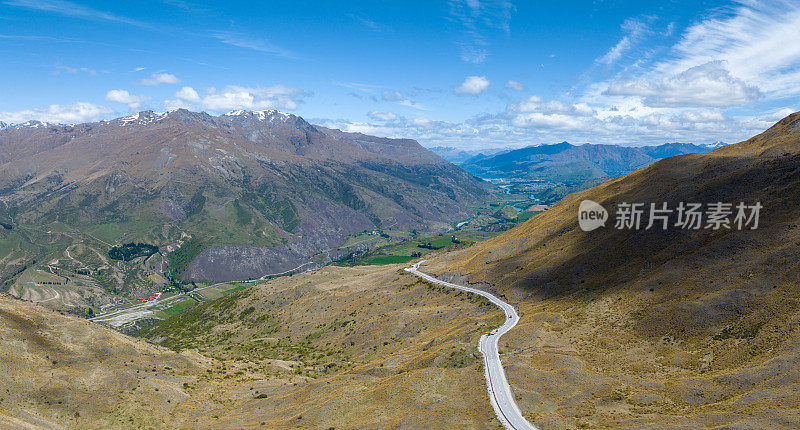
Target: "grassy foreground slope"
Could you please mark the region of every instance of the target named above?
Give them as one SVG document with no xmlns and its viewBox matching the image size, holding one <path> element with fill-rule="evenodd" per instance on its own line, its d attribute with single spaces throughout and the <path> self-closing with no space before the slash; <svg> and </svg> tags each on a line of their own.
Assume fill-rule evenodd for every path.
<svg viewBox="0 0 800 430">
<path fill-rule="evenodd" d="M 477 340 L 481 333 L 502 322 L 503 314 L 480 298 L 429 285 L 400 270 L 404 265 L 343 268 L 328 267 L 312 273 L 280 278 L 224 296 L 168 319 L 144 334 L 161 346 L 135 339 L 71 315 L 64 315 L 2 295 L 0 303 L 0 422 L 15 426 L 87 428 L 108 427 L 119 428 L 495 428 L 499 426 L 487 397 Z"/>
<path fill-rule="evenodd" d="M 520 226 L 486 242 L 437 258 L 422 269 L 461 281 L 486 284 L 515 302 L 523 313 L 520 325 L 508 335 L 507 373 L 525 414 L 545 428 L 675 426 L 790 427 L 800 426 L 800 307 L 800 267 L 800 114 L 792 114 L 753 139 L 706 153 L 667 158 L 648 167 L 570 197 Z M 577 226 L 578 205 L 587 198 L 611 209 L 621 202 L 667 203 L 673 209 L 681 202 L 760 202 L 763 206 L 758 230 L 625 230 L 613 229 L 613 218 L 605 228 L 586 233 Z"/>
<path fill-rule="evenodd" d="M 227 363 L 231 382 L 219 382 L 207 389 L 222 397 L 240 400 L 213 411 L 220 423 L 230 427 L 247 427 L 255 418 L 271 427 L 352 428 L 365 427 L 489 427 L 498 425 L 487 398 L 480 357 L 476 347 L 478 337 L 491 326 L 501 324 L 503 315 L 483 299 L 429 285 L 400 270 L 402 265 L 376 267 L 324 268 L 312 273 L 276 279 L 177 315 L 145 333 L 148 338 L 177 350 L 196 349 L 201 353 Z"/>
<path fill-rule="evenodd" d="M 197 381 L 211 361 L 192 353 L 182 354 L 132 338 L 72 315 L 58 313 L 40 306 L 14 299 L 0 293 L 0 428 L 84 428 L 91 427 L 154 428 L 163 427 L 165 418 L 188 398 L 182 384 Z"/>
</svg>

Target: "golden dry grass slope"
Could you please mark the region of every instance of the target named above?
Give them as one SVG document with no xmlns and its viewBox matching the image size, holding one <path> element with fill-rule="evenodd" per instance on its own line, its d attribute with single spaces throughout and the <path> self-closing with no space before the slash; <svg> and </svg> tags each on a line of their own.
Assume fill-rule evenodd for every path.
<svg viewBox="0 0 800 430">
<path fill-rule="evenodd" d="M 525 414 L 544 428 L 669 427 L 791 428 L 800 426 L 800 308 L 800 227 L 800 113 L 794 113 L 755 138 L 705 154 L 691 154 L 668 159 L 586 191 L 570 195 L 554 207 L 509 232 L 465 250 L 449 253 L 432 261 L 421 269 L 465 282 L 486 284 L 520 306 L 521 324 L 504 339 L 509 378 Z M 614 219 L 604 228 L 584 233 L 577 224 L 578 205 L 587 198 L 611 209 L 621 202 L 668 203 L 672 209 L 680 202 L 760 202 L 763 206 L 758 230 L 621 230 L 613 228 Z"/>
<path fill-rule="evenodd" d="M 502 322 L 502 313 L 481 298 L 425 284 L 396 265 L 347 268 L 327 268 L 311 273 L 275 279 L 203 305 L 172 318 L 143 335 L 166 347 L 134 339 L 72 316 L 63 315 L 8 298 L 0 300 L 0 339 L 4 370 L 0 377 L 0 420 L 11 427 L 35 426 L 161 428 L 498 428 L 499 424 L 489 404 L 476 342 L 481 333 Z"/>
<path fill-rule="evenodd" d="M 135 339 L 69 314 L 62 314 L 0 294 L 0 428 L 160 427 L 163 423 L 161 416 L 166 416 L 188 397 L 182 388 L 182 383 L 195 381 L 210 361 L 194 354 L 177 354 L 170 350 Z"/>
</svg>

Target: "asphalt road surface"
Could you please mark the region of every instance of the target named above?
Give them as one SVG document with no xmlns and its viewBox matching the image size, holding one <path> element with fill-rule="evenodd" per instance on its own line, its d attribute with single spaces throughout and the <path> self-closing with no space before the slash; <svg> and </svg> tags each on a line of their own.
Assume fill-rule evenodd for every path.
<svg viewBox="0 0 800 430">
<path fill-rule="evenodd" d="M 255 283 L 264 281 L 267 277 L 283 275 L 298 270 L 311 263 L 310 262 L 299 265 L 295 268 L 279 273 L 265 275 L 258 279 L 254 279 L 238 281 L 228 281 L 216 283 L 208 286 L 194 289 L 186 293 L 182 292 L 173 296 L 161 299 L 156 299 L 134 306 L 122 309 L 112 310 L 108 312 L 99 314 L 89 319 L 96 322 L 106 322 L 116 317 L 133 312 L 139 312 L 150 308 L 162 303 L 172 301 L 185 296 L 189 293 L 199 292 L 203 290 L 221 285 L 235 282 L 244 283 Z"/>
<path fill-rule="evenodd" d="M 499 354 L 498 343 L 501 336 L 513 328 L 519 322 L 519 317 L 512 305 L 508 304 L 488 292 L 439 280 L 418 270 L 419 265 L 425 261 L 423 260 L 406 269 L 405 270 L 418 276 L 432 283 L 481 295 L 489 300 L 504 311 L 506 316 L 504 324 L 488 333 L 481 336 L 479 343 L 479 349 L 483 356 L 484 367 L 489 397 L 498 419 L 509 430 L 538 429 L 526 420 L 517 405 L 503 369 Z"/>
</svg>

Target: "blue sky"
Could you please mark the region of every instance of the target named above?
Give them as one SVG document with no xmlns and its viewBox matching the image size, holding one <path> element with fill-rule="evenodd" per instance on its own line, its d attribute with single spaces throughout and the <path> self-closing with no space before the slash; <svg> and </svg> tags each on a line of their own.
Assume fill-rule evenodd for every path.
<svg viewBox="0 0 800 430">
<path fill-rule="evenodd" d="M 68 124 L 116 117 L 147 109 L 164 111 L 182 107 L 217 114 L 236 109 L 276 109 L 300 115 L 314 123 L 376 135 L 417 138 L 424 146 L 453 146 L 465 148 L 514 147 L 559 141 L 645 145 L 674 141 L 705 142 L 743 140 L 799 107 L 800 83 L 800 6 L 797 2 L 657 1 L 539 1 L 483 0 L 351 2 L 335 1 L 232 3 L 173 0 L 122 2 L 43 0 L 0 0 L 0 122 L 17 123 L 32 119 Z"/>
</svg>

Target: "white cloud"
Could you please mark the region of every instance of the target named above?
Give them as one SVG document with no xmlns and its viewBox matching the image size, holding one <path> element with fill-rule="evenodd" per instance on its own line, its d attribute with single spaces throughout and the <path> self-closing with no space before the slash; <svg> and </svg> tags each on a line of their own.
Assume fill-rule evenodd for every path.
<svg viewBox="0 0 800 430">
<path fill-rule="evenodd" d="M 468 76 L 462 84 L 455 88 L 455 93 L 461 95 L 477 95 L 487 90 L 491 82 L 484 76 Z"/>
<path fill-rule="evenodd" d="M 106 95 L 106 100 L 125 104 L 132 110 L 138 109 L 142 103 L 150 99 L 150 97 L 143 95 L 131 95 L 128 91 L 120 89 L 115 89 L 109 91 Z"/>
<path fill-rule="evenodd" d="M 590 126 L 590 123 L 578 117 L 556 113 L 547 114 L 538 112 L 533 112 L 514 116 L 512 120 L 513 125 L 520 127 L 540 127 L 566 129 L 580 129 Z"/>
<path fill-rule="evenodd" d="M 79 102 L 69 105 L 59 105 L 55 104 L 42 107 L 14 112 L 0 112 L 0 121 L 11 123 L 22 123 L 31 120 L 36 120 L 45 122 L 71 124 L 95 121 L 107 115 L 111 114 L 115 111 L 106 107 L 86 102 Z"/>
<path fill-rule="evenodd" d="M 184 87 L 175 94 L 176 99 L 163 101 L 166 109 L 170 110 L 179 108 L 194 109 L 202 109 L 220 113 L 238 109 L 253 110 L 275 109 L 292 110 L 297 109 L 298 105 L 309 94 L 298 88 L 288 87 L 281 85 L 276 85 L 268 87 L 246 87 L 231 85 L 219 90 L 210 87 L 202 97 L 192 87 Z"/>
<path fill-rule="evenodd" d="M 508 80 L 505 86 L 508 89 L 512 89 L 518 91 L 523 91 L 526 87 L 521 83 L 517 81 L 512 80 Z"/>
<path fill-rule="evenodd" d="M 762 94 L 758 88 L 747 84 L 743 80 L 733 77 L 720 61 L 714 61 L 702 65 L 693 67 L 676 75 L 665 77 L 657 80 L 645 78 L 629 81 L 613 82 L 606 91 L 605 95 L 620 96 L 642 96 L 646 105 L 657 107 L 697 107 L 701 106 L 716 107 L 730 107 L 750 103 L 761 98 Z"/>
<path fill-rule="evenodd" d="M 175 75 L 167 73 L 153 73 L 150 78 L 146 78 L 141 80 L 141 85 L 152 86 L 156 86 L 162 84 L 176 84 L 180 82 L 180 81 Z"/>
<path fill-rule="evenodd" d="M 535 113 L 548 114 L 566 114 L 578 117 L 585 116 L 591 116 L 595 113 L 594 109 L 585 103 L 572 104 L 557 100 L 546 100 L 537 96 L 531 96 L 516 103 L 508 104 L 507 113 L 512 115 L 517 114 Z"/>
<path fill-rule="evenodd" d="M 355 122 L 342 121 L 338 122 L 329 122 L 323 125 L 330 127 L 337 128 L 350 133 L 361 133 L 374 136 L 393 137 L 397 137 L 400 130 L 397 128 L 389 126 L 385 126 L 360 122 Z"/>
<path fill-rule="evenodd" d="M 213 92 L 203 98 L 202 103 L 205 108 L 218 111 L 222 110 L 239 109 L 263 109 L 278 108 L 282 109 L 293 110 L 297 108 L 298 98 L 305 94 L 301 89 L 287 87 L 279 85 L 263 88 L 251 88 L 235 86 L 228 86 L 220 92 Z"/>
<path fill-rule="evenodd" d="M 188 86 L 185 86 L 175 93 L 175 97 L 176 97 L 187 102 L 195 103 L 201 100 L 199 94 L 193 88 Z"/>
<path fill-rule="evenodd" d="M 368 113 L 368 116 L 373 119 L 381 121 L 391 121 L 397 119 L 397 115 L 395 113 L 389 112 L 372 111 Z"/>
</svg>

